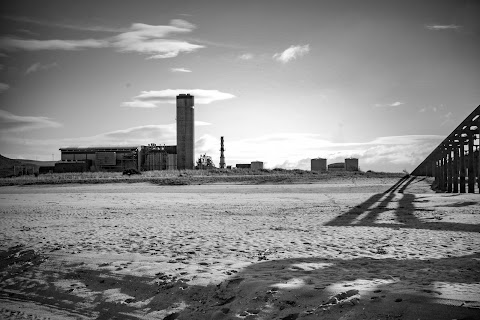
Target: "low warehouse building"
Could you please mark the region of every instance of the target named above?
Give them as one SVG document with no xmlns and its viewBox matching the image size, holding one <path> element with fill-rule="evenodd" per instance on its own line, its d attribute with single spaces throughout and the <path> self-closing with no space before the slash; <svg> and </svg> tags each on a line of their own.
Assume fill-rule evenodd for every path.
<svg viewBox="0 0 480 320">
<path fill-rule="evenodd" d="M 121 171 L 132 168 L 139 169 L 139 160 L 138 162 L 139 147 L 135 146 L 127 147 L 122 146 L 118 147 L 94 147 L 78 148 L 74 147 L 64 148 L 60 148 L 62 161 L 91 161 L 91 163 L 88 171 Z"/>
<path fill-rule="evenodd" d="M 345 163 L 333 163 L 328 165 L 328 171 L 345 171 Z"/>
</svg>

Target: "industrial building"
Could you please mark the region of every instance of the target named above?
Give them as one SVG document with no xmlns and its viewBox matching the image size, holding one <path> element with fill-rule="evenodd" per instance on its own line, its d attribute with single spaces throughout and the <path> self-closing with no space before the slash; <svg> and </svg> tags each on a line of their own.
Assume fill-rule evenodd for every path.
<svg viewBox="0 0 480 320">
<path fill-rule="evenodd" d="M 317 158 L 315 159 L 311 159 L 311 171 L 321 172 L 326 171 L 333 171 L 359 171 L 359 160 L 356 158 L 349 158 L 345 159 L 345 162 L 338 163 L 334 163 L 327 165 L 327 159 L 321 158 Z"/>
<path fill-rule="evenodd" d="M 176 97 L 177 107 L 176 111 L 177 119 L 177 146 L 172 146 L 158 145 L 152 143 L 144 146 L 120 146 L 98 147 L 86 147 L 80 148 L 76 147 L 60 148 L 61 154 L 61 161 L 55 164 L 55 172 L 74 172 L 97 171 L 122 171 L 128 169 L 135 169 L 140 171 L 159 170 L 175 170 L 194 169 L 194 97 L 188 94 L 181 94 Z"/>
<path fill-rule="evenodd" d="M 260 161 L 253 161 L 249 164 L 236 164 L 236 168 L 239 169 L 245 169 L 258 170 L 263 169 L 263 167 L 264 163 Z"/>
<path fill-rule="evenodd" d="M 138 162 L 139 146 L 123 146 L 121 147 L 90 147 L 78 148 L 74 147 L 64 148 L 60 148 L 61 154 L 61 161 L 55 165 L 55 172 L 72 172 L 95 171 L 120 171 L 131 168 L 138 168 Z"/>
</svg>

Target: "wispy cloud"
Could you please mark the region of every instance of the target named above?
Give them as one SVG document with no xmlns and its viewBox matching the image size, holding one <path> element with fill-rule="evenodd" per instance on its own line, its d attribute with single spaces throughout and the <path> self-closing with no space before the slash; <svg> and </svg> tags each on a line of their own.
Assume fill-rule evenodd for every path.
<svg viewBox="0 0 480 320">
<path fill-rule="evenodd" d="M 63 40 L 61 39 L 49 40 L 24 39 L 9 37 L 0 38 L 0 48 L 4 50 L 16 51 L 21 50 L 31 51 L 42 50 L 80 50 L 85 49 L 110 47 L 119 52 L 134 52 L 149 55 L 148 59 L 158 59 L 175 57 L 182 52 L 192 52 L 205 46 L 194 44 L 184 41 L 171 38 L 170 36 L 174 34 L 188 33 L 194 30 L 196 26 L 184 20 L 178 19 L 173 19 L 168 26 L 162 25 L 157 26 L 140 23 L 134 23 L 128 30 L 111 37 L 101 39 Z"/>
<path fill-rule="evenodd" d="M 192 52 L 205 46 L 194 44 L 184 41 L 173 39 L 167 39 L 167 36 L 178 33 L 188 33 L 197 28 L 192 24 L 184 20 L 176 19 L 171 21 L 170 26 L 155 26 L 139 23 L 133 24 L 128 32 L 121 33 L 110 40 L 111 45 L 121 52 L 134 52 L 151 55 L 147 59 L 159 59 L 176 57 L 181 52 Z"/>
<path fill-rule="evenodd" d="M 439 111 L 438 110 L 438 108 L 434 106 L 435 107 L 423 107 L 417 111 L 421 112 L 419 113 L 424 113 L 428 111 L 435 112 Z"/>
<path fill-rule="evenodd" d="M 61 124 L 46 117 L 22 116 L 16 115 L 8 111 L 0 109 L 0 132 L 6 133 L 13 132 L 21 132 L 34 130 L 38 129 L 53 128 L 61 127 Z"/>
<path fill-rule="evenodd" d="M 379 108 L 386 107 L 397 107 L 405 104 L 404 102 L 396 101 L 396 102 L 384 104 L 380 104 L 378 103 L 373 106 Z"/>
<path fill-rule="evenodd" d="M 10 87 L 9 85 L 4 83 L 0 83 L 0 93 L 2 93 L 8 90 Z"/>
<path fill-rule="evenodd" d="M 171 124 L 157 125 L 145 125 L 110 131 L 95 135 L 72 138 L 39 139 L 33 138 L 27 138 L 12 134 L 5 134 L 0 137 L 1 140 L 10 144 L 20 144 L 28 147 L 28 149 L 38 153 L 45 149 L 56 150 L 60 147 L 83 147 L 106 146 L 135 146 L 146 145 L 150 143 L 172 145 L 176 145 L 176 123 Z M 210 125 L 209 122 L 195 121 L 195 126 L 203 126 Z"/>
<path fill-rule="evenodd" d="M 273 56 L 274 59 L 283 63 L 286 63 L 299 57 L 303 56 L 309 52 L 310 50 L 309 44 L 305 44 L 307 45 L 296 45 L 298 46 L 293 45 L 291 46 L 287 49 L 280 53 L 275 53 Z"/>
<path fill-rule="evenodd" d="M 245 54 L 241 54 L 238 58 L 242 60 L 250 60 L 254 58 L 254 55 L 251 53 L 243 53 Z"/>
<path fill-rule="evenodd" d="M 172 68 L 170 69 L 173 73 L 174 72 L 189 73 L 193 71 L 190 70 L 185 68 Z"/>
<path fill-rule="evenodd" d="M 452 116 L 453 116 L 452 112 L 448 112 L 448 113 L 442 116 L 443 121 L 442 122 L 440 125 L 441 126 L 443 126 L 450 123 L 451 121 L 452 123 Z"/>
<path fill-rule="evenodd" d="M 425 25 L 425 29 L 426 28 L 429 30 L 435 31 L 450 30 L 456 30 L 462 28 L 462 27 L 458 25 L 451 24 L 449 25 Z"/>
<path fill-rule="evenodd" d="M 36 62 L 38 63 L 35 63 L 28 68 L 25 73 L 28 74 L 33 73 L 38 71 L 47 70 L 58 66 L 58 64 L 54 62 L 55 63 L 47 64 L 41 64 L 40 62 Z"/>
<path fill-rule="evenodd" d="M 121 105 L 125 107 L 150 108 L 154 108 L 166 103 L 171 104 L 176 104 L 176 96 L 183 93 L 187 93 L 193 95 L 195 104 L 209 104 L 215 101 L 217 101 L 235 98 L 233 94 L 222 92 L 218 90 L 190 89 L 165 89 L 167 90 L 153 91 L 142 91 L 141 94 L 135 97 L 129 102 L 125 102 Z"/>
<path fill-rule="evenodd" d="M 80 40 L 39 40 L 27 39 L 11 38 L 7 37 L 0 39 L 0 48 L 7 50 L 14 51 L 23 50 L 27 51 L 50 50 L 67 50 L 71 51 L 76 50 L 81 50 L 91 48 L 100 48 L 109 46 L 109 43 L 105 40 L 88 39 Z"/>
<path fill-rule="evenodd" d="M 128 28 L 115 28 L 103 26 L 97 26 L 77 25 L 65 23 L 57 23 L 50 21 L 35 19 L 27 17 L 15 16 L 4 16 L 4 18 L 14 21 L 28 23 L 45 26 L 51 27 L 68 29 L 84 31 L 101 32 L 115 32 L 115 33 L 128 31 Z"/>
</svg>

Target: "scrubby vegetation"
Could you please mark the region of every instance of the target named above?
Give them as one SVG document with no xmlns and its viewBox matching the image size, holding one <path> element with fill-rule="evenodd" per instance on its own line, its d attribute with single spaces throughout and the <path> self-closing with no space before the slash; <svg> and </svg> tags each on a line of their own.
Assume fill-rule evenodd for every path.
<svg viewBox="0 0 480 320">
<path fill-rule="evenodd" d="M 127 183 L 148 182 L 160 185 L 184 185 L 197 184 L 220 183 L 258 184 L 279 183 L 312 183 L 323 181 L 338 179 L 394 177 L 402 177 L 404 173 L 362 172 L 340 172 L 342 171 L 320 173 L 302 170 L 298 169 L 290 170 L 280 168 L 255 170 L 244 169 L 230 170 L 214 168 L 209 170 L 159 171 L 145 171 L 138 175 L 125 175 L 121 172 L 96 172 L 74 173 L 54 173 L 44 174 L 37 176 L 25 176 L 6 178 L 0 179 L 0 186 L 17 185 L 56 184 L 84 183 L 88 184 L 107 183 Z"/>
</svg>

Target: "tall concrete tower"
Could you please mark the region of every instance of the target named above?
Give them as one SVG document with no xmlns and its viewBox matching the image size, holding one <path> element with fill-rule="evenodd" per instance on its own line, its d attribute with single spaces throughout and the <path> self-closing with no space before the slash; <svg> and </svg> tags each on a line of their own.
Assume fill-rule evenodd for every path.
<svg viewBox="0 0 480 320">
<path fill-rule="evenodd" d="M 177 170 L 193 169 L 195 160 L 194 159 L 194 97 L 189 94 L 181 94 L 176 97 L 177 109 L 176 113 L 177 131 Z"/>
<path fill-rule="evenodd" d="M 220 158 L 220 163 L 219 165 L 221 169 L 224 169 L 225 167 L 225 163 L 224 150 L 225 152 L 224 145 L 224 138 L 225 137 L 221 136 L 221 146 L 220 153 L 221 151 Z"/>
</svg>

